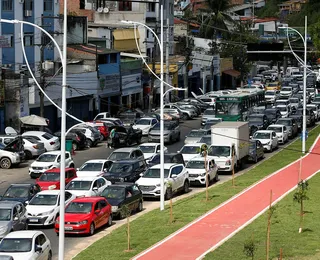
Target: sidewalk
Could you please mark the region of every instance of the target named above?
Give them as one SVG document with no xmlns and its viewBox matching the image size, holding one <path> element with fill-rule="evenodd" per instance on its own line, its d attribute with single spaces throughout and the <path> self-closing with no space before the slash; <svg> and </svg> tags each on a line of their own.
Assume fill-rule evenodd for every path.
<svg viewBox="0 0 320 260">
<path fill-rule="evenodd" d="M 296 188 L 299 176 L 300 161 L 298 160 L 270 175 L 212 210 L 203 216 L 136 256 L 132 259 L 146 260 L 175 259 L 173 260 L 201 259 L 209 252 L 215 249 L 262 214 L 268 209 L 270 201 L 270 191 L 272 190 L 273 203 L 276 203 L 290 192 Z M 302 158 L 302 169 L 301 178 L 306 179 L 310 178 L 320 170 L 320 162 L 319 158 L 320 152 L 320 138 L 318 137 L 310 150 L 316 154 L 308 154 Z"/>
</svg>

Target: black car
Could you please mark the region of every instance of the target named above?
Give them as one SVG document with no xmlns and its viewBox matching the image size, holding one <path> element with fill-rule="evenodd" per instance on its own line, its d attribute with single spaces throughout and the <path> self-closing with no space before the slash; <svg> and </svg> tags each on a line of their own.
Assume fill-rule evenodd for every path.
<svg viewBox="0 0 320 260">
<path fill-rule="evenodd" d="M 176 163 L 185 165 L 185 163 L 182 154 L 178 153 L 166 153 L 168 154 L 164 154 L 164 163 Z M 158 154 L 156 154 L 152 159 L 148 161 L 148 167 L 150 167 L 154 165 L 160 164 L 160 155 Z"/>
<path fill-rule="evenodd" d="M 101 196 L 106 198 L 109 203 L 111 204 L 112 208 L 112 213 L 114 217 L 120 217 L 120 219 L 124 218 L 122 207 L 126 206 L 132 211 L 134 210 L 139 212 L 143 210 L 143 199 L 142 192 L 136 184 L 130 183 L 117 183 L 112 185 L 105 188 L 102 192 Z"/>
<path fill-rule="evenodd" d="M 134 143 L 139 144 L 141 143 L 142 135 L 142 130 L 138 129 L 133 129 L 132 127 L 130 131 L 127 131 L 130 129 L 123 126 L 112 126 L 114 127 L 109 127 L 109 131 L 111 132 L 111 130 L 115 128 L 119 136 L 119 140 L 118 147 L 113 147 L 116 148 L 123 147 L 127 147 L 133 144 Z M 109 145 L 112 141 L 110 137 L 108 140 Z"/>
<path fill-rule="evenodd" d="M 18 201 L 25 204 L 26 205 L 33 197 L 35 195 L 41 190 L 40 186 L 37 184 L 11 184 L 5 192 L 4 194 L 1 198 L 1 200 L 10 201 Z"/>
<path fill-rule="evenodd" d="M 307 126 L 314 126 L 316 123 L 316 118 L 315 114 L 313 110 L 313 108 L 307 107 L 306 110 L 306 118 Z"/>
<path fill-rule="evenodd" d="M 141 160 L 129 160 L 117 161 L 113 162 L 107 172 L 103 174 L 103 177 L 113 183 L 118 182 L 134 182 L 140 178 L 140 174 L 144 172 L 147 168 L 147 167 L 146 163 L 144 159 L 139 159 Z"/>
<path fill-rule="evenodd" d="M 257 163 L 260 158 L 264 158 L 264 148 L 260 141 L 258 140 L 250 140 L 249 153 L 249 155 L 248 160 Z"/>
<path fill-rule="evenodd" d="M 264 130 L 268 127 L 269 123 L 267 116 L 264 114 L 250 114 L 248 118 L 249 123 L 249 127 L 253 126 L 257 127 L 258 130 Z"/>
<path fill-rule="evenodd" d="M 79 130 L 75 129 L 73 129 L 67 134 L 66 139 L 67 140 L 72 140 L 73 149 L 74 151 L 77 150 L 85 149 L 87 146 L 87 139 L 85 135 Z M 60 138 L 61 138 L 61 132 L 55 132 L 54 135 Z"/>
<path fill-rule="evenodd" d="M 265 115 L 266 115 L 268 120 L 271 124 L 275 123 L 278 119 L 282 117 L 280 110 L 276 108 L 267 108 L 265 111 Z"/>
</svg>

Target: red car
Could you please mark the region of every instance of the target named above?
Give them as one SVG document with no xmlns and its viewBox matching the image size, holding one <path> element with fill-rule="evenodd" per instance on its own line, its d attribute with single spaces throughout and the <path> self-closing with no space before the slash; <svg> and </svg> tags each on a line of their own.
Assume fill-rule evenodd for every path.
<svg viewBox="0 0 320 260">
<path fill-rule="evenodd" d="M 55 168 L 47 171 L 43 173 L 40 177 L 36 179 L 36 184 L 38 184 L 41 188 L 41 190 L 56 190 L 60 189 L 60 168 Z M 77 177 L 76 170 L 73 168 L 66 168 L 65 171 L 66 176 L 65 181 L 66 186 L 70 181 Z"/>
<path fill-rule="evenodd" d="M 99 131 L 105 140 L 108 138 L 110 133 L 109 132 L 108 126 L 105 122 L 99 121 L 92 121 L 87 123 L 89 123 L 89 125 L 90 125 L 98 130 L 99 130 Z"/>
<path fill-rule="evenodd" d="M 112 215 L 111 206 L 104 197 L 79 197 L 70 202 L 66 207 L 65 212 L 65 234 L 85 234 L 94 235 L 95 230 L 105 225 L 111 226 L 112 222 Z M 55 231 L 58 235 L 59 229 L 59 217 L 55 224 Z"/>
</svg>

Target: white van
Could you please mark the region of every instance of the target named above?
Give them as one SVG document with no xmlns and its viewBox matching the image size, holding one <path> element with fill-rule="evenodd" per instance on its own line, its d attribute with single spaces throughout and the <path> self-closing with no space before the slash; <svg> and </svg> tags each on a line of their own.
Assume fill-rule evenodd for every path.
<svg viewBox="0 0 320 260">
<path fill-rule="evenodd" d="M 288 76 L 292 76 L 293 74 L 293 72 L 299 72 L 299 68 L 295 67 L 287 67 L 286 71 L 286 75 Z"/>
</svg>

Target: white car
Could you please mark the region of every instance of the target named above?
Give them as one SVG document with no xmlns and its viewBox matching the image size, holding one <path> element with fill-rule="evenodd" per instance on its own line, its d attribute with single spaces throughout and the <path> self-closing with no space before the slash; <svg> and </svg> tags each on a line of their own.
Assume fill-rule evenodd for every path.
<svg viewBox="0 0 320 260">
<path fill-rule="evenodd" d="M 148 135 L 149 132 L 152 127 L 158 123 L 157 119 L 153 118 L 144 117 L 146 118 L 142 118 L 135 123 L 132 127 L 134 129 L 140 129 L 142 131 L 142 135 Z"/>
<path fill-rule="evenodd" d="M 182 190 L 186 193 L 189 191 L 189 178 L 187 169 L 185 168 L 183 164 L 178 164 L 166 163 L 163 165 L 164 169 L 164 175 L 165 183 L 164 187 L 165 191 L 165 198 L 170 199 L 173 193 Z M 142 192 L 144 197 L 160 197 L 160 165 L 154 165 L 145 172 L 136 182 Z M 172 183 L 169 187 L 168 183 Z"/>
<path fill-rule="evenodd" d="M 110 167 L 111 163 L 109 160 L 103 159 L 96 159 L 94 160 L 90 160 L 86 162 L 79 168 L 77 168 L 77 177 L 87 177 L 85 176 L 91 177 L 95 177 L 100 176 L 107 171 L 108 168 Z"/>
<path fill-rule="evenodd" d="M 143 153 L 144 157 L 147 161 L 152 159 L 156 154 L 160 153 L 160 144 L 158 143 L 145 143 L 138 146 L 138 147 Z M 164 153 L 167 153 L 168 151 L 167 147 L 164 147 Z"/>
<path fill-rule="evenodd" d="M 275 132 L 278 138 L 278 141 L 283 144 L 287 142 L 289 138 L 289 133 L 286 126 L 284 125 L 277 124 L 273 124 L 268 126 L 267 130 L 271 130 Z"/>
<path fill-rule="evenodd" d="M 22 134 L 23 138 L 25 135 L 26 137 L 28 136 L 32 137 L 38 141 L 43 143 L 45 147 L 46 151 L 50 151 L 59 150 L 60 148 L 60 143 L 59 138 L 50 134 L 46 132 L 40 131 L 27 131 Z"/>
<path fill-rule="evenodd" d="M 52 252 L 50 240 L 48 238 L 42 231 L 36 230 L 29 230 L 25 231 L 18 231 L 12 232 L 7 235 L 1 240 L 0 245 L 0 259 L 4 259 L 25 260 L 48 259 L 52 259 Z"/>
<path fill-rule="evenodd" d="M 3 169 L 8 169 L 12 167 L 12 165 L 15 165 L 21 163 L 20 156 L 18 153 L 9 151 L 6 150 L 6 146 L 4 144 L 0 143 L 0 167 Z"/>
<path fill-rule="evenodd" d="M 207 156 L 207 160 L 206 167 L 205 166 L 205 158 L 200 156 L 192 159 L 187 163 L 186 168 L 189 174 L 190 185 L 194 184 L 206 185 L 206 175 L 208 172 L 208 183 L 213 180 L 216 182 L 219 180 L 218 173 L 218 168 L 213 157 L 209 156 Z M 207 172 L 206 170 L 205 168 L 207 168 Z"/>
<path fill-rule="evenodd" d="M 263 146 L 265 150 L 271 152 L 275 149 L 278 148 L 278 138 L 275 131 L 269 130 L 259 130 L 255 132 L 252 139 L 255 140 L 259 140 Z"/>
<path fill-rule="evenodd" d="M 316 104 L 307 104 L 306 106 L 307 108 L 311 108 L 315 115 L 316 122 L 317 121 L 319 121 L 320 119 L 320 106 Z"/>
<path fill-rule="evenodd" d="M 74 179 L 66 186 L 66 190 L 67 190 L 73 194 L 78 197 L 85 197 L 100 196 L 102 192 L 107 186 L 111 185 L 111 182 L 102 177 L 78 177 Z"/>
<path fill-rule="evenodd" d="M 284 86 L 286 87 L 282 87 L 280 91 L 280 98 L 285 98 L 287 99 L 291 97 L 293 93 L 293 88 L 288 86 Z"/>
<path fill-rule="evenodd" d="M 185 144 L 178 153 L 181 153 L 185 162 L 186 163 L 193 158 L 201 154 L 201 146 L 205 144 L 206 143 L 192 143 L 190 144 Z"/>
<path fill-rule="evenodd" d="M 44 190 L 36 194 L 30 201 L 26 207 L 27 215 L 27 221 L 28 225 L 45 226 L 53 225 L 55 221 L 59 214 L 60 196 L 60 190 Z M 65 203 L 66 205 L 71 201 L 77 197 L 68 191 L 65 191 Z"/>
<path fill-rule="evenodd" d="M 23 143 L 25 154 L 27 159 L 32 159 L 33 157 L 37 157 L 42 154 L 45 153 L 45 148 L 43 143 L 38 141 L 31 137 L 27 137 L 23 138 Z"/>
<path fill-rule="evenodd" d="M 279 91 L 277 90 L 267 90 L 265 93 L 265 98 L 266 102 L 273 103 L 279 98 Z"/>
<path fill-rule="evenodd" d="M 289 117 L 290 113 L 291 115 L 291 110 L 290 106 L 283 105 L 279 105 L 275 107 L 277 108 L 275 109 L 278 109 L 280 111 L 282 118 L 286 118 Z"/>
<path fill-rule="evenodd" d="M 61 167 L 60 166 L 61 151 L 53 151 L 49 152 L 46 152 L 41 155 L 30 165 L 29 170 L 29 174 L 31 178 L 38 178 L 41 174 L 50 169 L 57 168 Z M 74 162 L 70 153 L 71 152 L 66 152 L 65 158 L 65 162 L 66 168 L 74 168 Z"/>
</svg>

